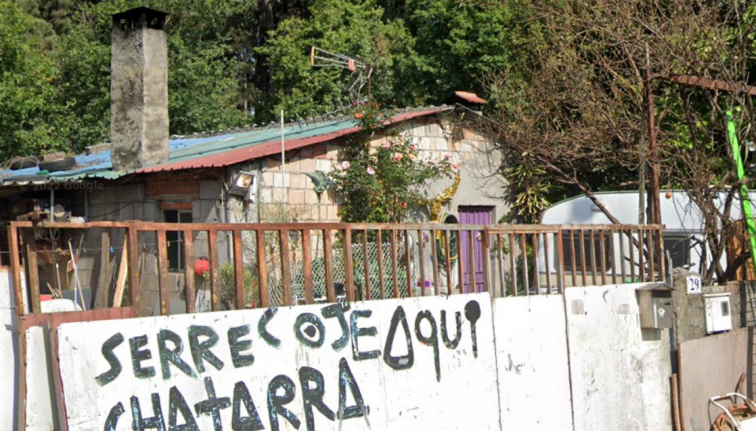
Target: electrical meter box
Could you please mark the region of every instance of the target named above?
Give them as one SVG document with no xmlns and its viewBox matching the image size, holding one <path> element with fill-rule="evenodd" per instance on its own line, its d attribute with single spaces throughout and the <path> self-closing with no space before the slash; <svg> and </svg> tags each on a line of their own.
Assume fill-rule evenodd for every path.
<svg viewBox="0 0 756 431">
<path fill-rule="evenodd" d="M 732 330 L 732 320 L 730 304 L 730 293 L 717 293 L 715 294 L 704 294 L 704 310 L 706 321 L 706 330 L 707 334 L 723 332 Z"/>
<path fill-rule="evenodd" d="M 665 284 L 659 283 L 657 284 L 650 284 L 636 289 L 636 294 L 638 299 L 640 315 L 640 322 L 641 328 L 648 329 L 672 328 L 674 310 L 672 296 L 674 289 Z"/>
</svg>

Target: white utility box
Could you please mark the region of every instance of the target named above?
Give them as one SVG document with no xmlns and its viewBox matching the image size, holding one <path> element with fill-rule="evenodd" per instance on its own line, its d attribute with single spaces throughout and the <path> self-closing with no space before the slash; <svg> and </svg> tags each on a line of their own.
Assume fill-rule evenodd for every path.
<svg viewBox="0 0 756 431">
<path fill-rule="evenodd" d="M 704 308 L 706 323 L 706 330 L 707 334 L 723 332 L 732 330 L 732 320 L 730 302 L 730 293 L 718 293 L 716 294 L 704 294 Z"/>
</svg>

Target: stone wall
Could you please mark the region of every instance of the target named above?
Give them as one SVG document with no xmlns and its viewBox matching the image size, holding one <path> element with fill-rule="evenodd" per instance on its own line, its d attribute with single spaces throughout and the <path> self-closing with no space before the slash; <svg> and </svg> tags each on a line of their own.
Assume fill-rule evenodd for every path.
<svg viewBox="0 0 756 431">
<path fill-rule="evenodd" d="M 438 161 L 448 156 L 452 163 L 460 165 L 461 182 L 458 191 L 450 203 L 444 208 L 445 212 L 456 213 L 459 205 L 491 206 L 493 210 L 494 222 L 506 212 L 507 206 L 503 199 L 503 188 L 505 184 L 500 175 L 495 175 L 501 165 L 501 155 L 490 140 L 470 126 L 455 124 L 456 115 L 444 117 L 419 118 L 396 126 L 403 135 L 414 138 L 419 149 L 421 158 Z M 347 160 L 342 150 L 347 143 L 344 138 L 316 145 L 287 153 L 285 167 L 282 173 L 280 156 L 267 157 L 261 165 L 260 180 L 258 185 L 259 219 L 265 222 L 278 222 L 285 218 L 290 221 L 322 221 L 339 222 L 337 197 L 332 193 L 323 194 L 320 205 L 312 183 L 306 174 L 319 170 L 327 174 Z M 453 183 L 453 179 L 442 179 L 429 186 L 428 197 L 435 196 Z M 373 138 L 371 145 L 376 147 L 387 141 L 387 133 L 382 133 Z M 282 217 L 280 206 L 285 194 L 287 206 L 286 217 Z M 422 211 L 411 221 L 428 221 L 426 212 Z"/>
</svg>

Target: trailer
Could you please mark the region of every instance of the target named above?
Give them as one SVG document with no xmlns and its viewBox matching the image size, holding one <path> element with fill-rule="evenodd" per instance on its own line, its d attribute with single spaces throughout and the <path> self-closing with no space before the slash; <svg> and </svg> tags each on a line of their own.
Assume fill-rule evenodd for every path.
<svg viewBox="0 0 756 431">
<path fill-rule="evenodd" d="M 664 231 L 662 240 L 669 268 L 682 268 L 701 274 L 701 264 L 710 264 L 712 253 L 703 240 L 704 222 L 701 211 L 689 198 L 686 191 L 660 191 L 661 212 Z M 637 255 L 641 239 L 636 235 L 631 238 L 619 238 L 619 233 L 607 232 L 603 239 L 595 237 L 572 239 L 567 231 L 563 236 L 564 270 L 568 282 L 573 271 L 587 272 L 589 276 L 598 273 L 608 273 L 612 271 L 626 274 L 636 273 L 635 280 L 627 278 L 623 282 L 637 281 L 642 268 L 631 268 L 628 258 L 615 260 L 614 256 L 628 256 L 633 252 Z M 612 223 L 596 204 L 584 194 L 553 204 L 542 215 L 541 224 L 562 225 L 580 224 L 607 225 Z M 639 193 L 635 191 L 595 192 L 598 201 L 605 207 L 623 224 L 639 224 Z M 538 270 L 543 278 L 557 273 L 558 260 L 554 258 L 548 259 L 548 266 L 544 254 L 545 250 L 557 251 L 559 246 L 554 238 L 550 238 L 548 246 L 540 245 Z M 733 203 L 730 216 L 735 220 L 743 220 L 740 200 L 736 197 Z M 726 193 L 721 192 L 718 199 L 724 208 Z M 607 250 L 603 258 L 598 254 L 599 249 Z M 721 262 L 724 268 L 726 262 L 726 255 L 722 255 Z M 641 245 L 646 252 L 649 245 L 647 241 Z M 754 192 L 749 194 L 752 202 L 756 196 Z M 630 250 L 631 244 L 635 244 L 635 250 Z"/>
</svg>

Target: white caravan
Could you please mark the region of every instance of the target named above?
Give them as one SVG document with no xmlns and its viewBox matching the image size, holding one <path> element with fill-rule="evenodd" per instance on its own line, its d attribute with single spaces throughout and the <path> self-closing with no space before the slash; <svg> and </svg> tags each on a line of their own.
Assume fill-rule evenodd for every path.
<svg viewBox="0 0 756 431">
<path fill-rule="evenodd" d="M 665 249 L 671 259 L 673 268 L 683 267 L 695 272 L 700 272 L 701 259 L 704 251 L 702 243 L 703 223 L 700 209 L 690 201 L 686 192 L 682 191 L 662 192 L 660 196 L 662 223 L 665 227 L 663 239 Z M 541 224 L 612 224 L 605 214 L 584 194 L 556 203 L 542 213 Z M 623 224 L 638 225 L 639 193 L 635 191 L 622 192 L 600 192 L 594 193 L 599 201 Z M 740 199 L 735 197 L 730 216 L 735 220 L 742 219 Z M 607 253 L 616 256 L 620 255 L 618 233 L 615 233 L 614 241 L 608 238 L 605 246 L 609 247 L 614 243 L 614 253 Z M 549 273 L 556 274 L 555 259 L 549 259 Z M 619 273 L 621 269 L 619 262 L 608 262 L 607 270 L 613 267 Z M 544 275 L 546 264 L 544 259 L 539 259 L 539 270 Z M 622 255 L 628 256 L 628 241 L 623 241 L 625 245 Z M 720 202 L 723 206 L 726 194 L 721 192 Z M 751 201 L 756 200 L 756 192 L 751 192 Z M 708 260 L 712 255 L 707 246 L 706 255 Z M 571 268 L 566 267 L 565 274 L 571 274 Z M 550 244 L 550 250 L 556 250 L 555 244 Z M 586 250 L 590 245 L 590 239 L 586 241 Z M 565 253 L 569 253 L 569 247 L 565 244 Z M 577 262 L 576 268 L 582 267 L 582 262 Z M 625 271 L 629 272 L 627 261 Z M 724 268 L 725 257 L 721 260 Z M 539 253 L 543 255 L 543 245 Z M 579 254 L 575 259 L 580 260 Z"/>
</svg>

